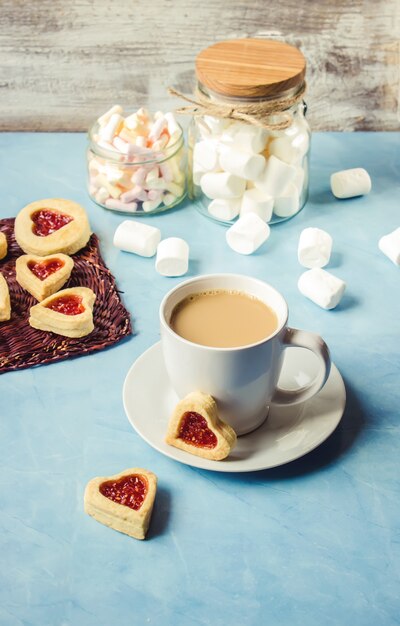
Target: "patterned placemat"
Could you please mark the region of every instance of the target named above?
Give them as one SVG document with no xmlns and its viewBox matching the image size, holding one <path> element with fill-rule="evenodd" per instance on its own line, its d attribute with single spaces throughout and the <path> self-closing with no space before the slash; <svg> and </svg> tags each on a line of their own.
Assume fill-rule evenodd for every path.
<svg viewBox="0 0 400 626">
<path fill-rule="evenodd" d="M 105 265 L 100 253 L 98 237 L 93 233 L 85 248 L 73 255 L 74 267 L 70 278 L 62 288 L 78 286 L 90 287 L 96 295 L 93 312 L 94 330 L 87 336 L 79 339 L 69 338 L 32 328 L 28 322 L 30 307 L 38 302 L 17 283 L 15 273 L 15 261 L 23 252 L 15 241 L 14 232 L 14 218 L 0 219 L 0 230 L 6 234 L 8 245 L 7 257 L 0 261 L 0 270 L 9 285 L 12 312 L 10 322 L 0 322 L 0 373 L 50 363 L 71 357 L 80 356 L 111 346 L 132 333 L 130 315 L 123 305 L 117 290 L 114 277 Z"/>
</svg>

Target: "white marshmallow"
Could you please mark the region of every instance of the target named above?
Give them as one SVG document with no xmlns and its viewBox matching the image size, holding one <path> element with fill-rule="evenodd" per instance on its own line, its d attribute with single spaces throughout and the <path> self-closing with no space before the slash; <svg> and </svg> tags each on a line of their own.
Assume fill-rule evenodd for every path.
<svg viewBox="0 0 400 626">
<path fill-rule="evenodd" d="M 267 161 L 267 165 L 259 178 L 254 181 L 256 187 L 268 195 L 276 197 L 281 196 L 287 187 L 289 183 L 295 179 L 298 170 L 292 165 L 288 165 L 276 157 L 277 156 L 271 155 Z"/>
<path fill-rule="evenodd" d="M 257 153 L 261 152 L 266 146 L 268 138 L 268 133 L 264 129 L 237 121 L 226 128 L 221 137 L 221 141 L 229 145 L 235 144 L 238 149 L 246 152 Z"/>
<path fill-rule="evenodd" d="M 142 185 L 144 182 L 146 178 L 148 171 L 145 167 L 139 167 L 134 173 L 131 178 L 132 183 L 138 185 Z"/>
<path fill-rule="evenodd" d="M 298 283 L 299 291 L 305 296 L 324 309 L 332 309 L 336 307 L 340 301 L 346 288 L 345 282 L 325 270 L 318 268 L 313 268 L 303 273 L 300 277 Z"/>
<path fill-rule="evenodd" d="M 142 189 L 139 185 L 135 185 L 135 187 L 134 187 L 128 191 L 122 194 L 120 198 L 122 202 L 130 203 L 130 202 L 138 200 L 143 201 L 147 200 L 148 195 L 147 192 Z"/>
<path fill-rule="evenodd" d="M 193 160 L 196 165 L 200 168 L 206 171 L 214 171 L 218 166 L 218 154 L 217 147 L 215 142 L 211 140 L 203 140 L 195 144 L 193 152 Z"/>
<path fill-rule="evenodd" d="M 267 223 L 254 213 L 247 213 L 239 218 L 226 232 L 226 239 L 229 246 L 238 253 L 247 255 L 252 253 L 258 249 L 268 238 L 270 234 L 270 229 Z"/>
<path fill-rule="evenodd" d="M 156 253 L 157 247 L 161 239 L 161 233 L 159 229 L 137 221 L 130 220 L 126 220 L 119 225 L 115 232 L 113 242 L 116 247 L 122 250 L 140 255 L 146 257 L 151 257 Z"/>
<path fill-rule="evenodd" d="M 112 115 L 116 113 L 121 115 L 123 111 L 122 107 L 119 105 L 113 105 L 108 111 L 98 118 L 98 122 L 100 126 L 102 126 L 106 124 L 109 120 Z"/>
<path fill-rule="evenodd" d="M 171 237 L 161 241 L 158 245 L 157 250 L 157 255 L 155 265 L 156 271 L 161 275 L 170 277 L 181 276 L 187 272 L 189 259 L 189 247 L 186 241 L 180 238 L 175 237 Z"/>
<path fill-rule="evenodd" d="M 246 183 L 245 179 L 226 172 L 218 173 L 212 173 L 208 172 L 201 177 L 200 185 L 203 192 L 206 196 L 212 199 L 222 198 L 227 199 L 240 197 L 243 193 L 245 191 Z"/>
<path fill-rule="evenodd" d="M 199 166 L 194 162 L 193 165 L 192 175 L 193 179 L 193 183 L 196 185 L 200 185 L 202 176 L 207 172 Z"/>
<path fill-rule="evenodd" d="M 153 124 L 150 131 L 149 136 L 148 136 L 150 140 L 154 141 L 158 140 L 162 132 L 167 126 L 167 121 L 164 116 L 157 118 L 156 120 Z"/>
<path fill-rule="evenodd" d="M 368 194 L 371 189 L 371 180 L 367 171 L 362 168 L 354 168 L 337 172 L 331 175 L 330 182 L 333 195 L 337 198 L 341 199 L 354 197 Z"/>
<path fill-rule="evenodd" d="M 297 168 L 296 166 L 296 174 L 294 180 L 292 181 L 293 183 L 296 187 L 298 191 L 298 195 L 301 196 L 306 178 L 306 172 L 304 167 L 302 167 L 298 166 Z"/>
<path fill-rule="evenodd" d="M 301 233 L 298 245 L 298 262 L 305 267 L 310 268 L 323 267 L 329 263 L 332 247 L 332 237 L 325 231 L 321 229 L 309 227 L 304 229 Z"/>
<path fill-rule="evenodd" d="M 161 163 L 159 167 L 161 176 L 166 182 L 170 182 L 173 180 L 173 176 L 172 169 L 167 162 L 163 162 L 165 163 Z"/>
<path fill-rule="evenodd" d="M 296 214 L 300 208 L 299 193 L 297 188 L 294 183 L 289 183 L 289 184 L 281 195 L 275 198 L 273 210 L 275 214 L 279 217 L 290 217 Z"/>
<path fill-rule="evenodd" d="M 295 149 L 297 153 L 297 161 L 301 160 L 308 151 L 310 146 L 310 140 L 309 133 L 302 123 L 299 127 L 299 131 L 297 135 L 291 140 L 293 149 Z"/>
<path fill-rule="evenodd" d="M 118 113 L 113 113 L 109 119 L 106 125 L 100 129 L 99 134 L 103 140 L 103 141 L 107 142 L 111 142 L 119 127 L 122 124 L 123 120 L 122 116 Z"/>
<path fill-rule="evenodd" d="M 124 202 L 120 200 L 110 198 L 104 201 L 105 206 L 110 209 L 117 210 L 123 212 L 135 212 L 138 206 L 136 202 Z"/>
<path fill-rule="evenodd" d="M 212 134 L 217 135 L 223 132 L 231 123 L 231 119 L 218 118 L 206 115 L 203 118 L 203 119 L 209 130 Z M 199 117 L 196 121 L 198 122 L 202 120 Z"/>
<path fill-rule="evenodd" d="M 99 204 L 103 204 L 109 197 L 109 193 L 108 192 L 104 187 L 100 187 L 97 191 L 94 190 L 95 199 Z"/>
<path fill-rule="evenodd" d="M 238 198 L 226 199 L 220 198 L 212 200 L 208 207 L 208 211 L 211 215 L 220 220 L 229 221 L 236 218 L 239 214 L 241 200 Z"/>
<path fill-rule="evenodd" d="M 170 136 L 179 136 L 181 133 L 181 129 L 175 118 L 174 114 L 171 112 L 167 112 L 164 116 L 167 121 L 168 129 Z"/>
<path fill-rule="evenodd" d="M 274 198 L 264 194 L 258 188 L 252 188 L 245 191 L 242 198 L 240 211 L 240 215 L 244 215 L 247 213 L 255 213 L 263 220 L 267 222 L 271 219 L 273 210 Z"/>
<path fill-rule="evenodd" d="M 233 174 L 252 181 L 256 179 L 261 175 L 266 163 L 265 159 L 262 155 L 245 152 L 236 149 L 221 145 L 221 149 L 219 158 L 219 162 L 222 169 Z"/>
<path fill-rule="evenodd" d="M 268 147 L 270 155 L 274 155 L 282 161 L 288 164 L 294 164 L 299 158 L 299 153 L 293 146 L 290 140 L 286 137 L 280 137 L 274 139 L 270 142 Z"/>
<path fill-rule="evenodd" d="M 144 201 L 142 205 L 142 208 L 144 212 L 151 212 L 158 208 L 162 201 L 161 196 L 157 199 Z"/>
<path fill-rule="evenodd" d="M 170 193 L 165 193 L 163 197 L 163 202 L 166 207 L 169 207 L 173 205 L 178 199 L 174 194 Z"/>
<path fill-rule="evenodd" d="M 380 250 L 396 265 L 400 265 L 400 227 L 390 233 L 382 237 L 379 241 L 378 245 Z"/>
</svg>

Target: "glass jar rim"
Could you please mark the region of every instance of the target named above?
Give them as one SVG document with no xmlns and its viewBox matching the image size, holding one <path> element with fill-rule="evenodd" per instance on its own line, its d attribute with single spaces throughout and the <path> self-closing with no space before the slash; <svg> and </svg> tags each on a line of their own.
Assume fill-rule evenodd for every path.
<svg viewBox="0 0 400 626">
<path fill-rule="evenodd" d="M 173 157 L 183 144 L 184 138 L 184 132 L 182 127 L 177 121 L 176 123 L 180 130 L 180 135 L 173 144 L 154 153 L 154 158 L 148 158 L 144 160 L 137 160 L 143 156 L 138 154 L 135 161 L 127 160 L 122 161 L 124 165 L 134 165 L 138 166 L 142 165 L 146 165 L 163 162 Z M 89 129 L 87 134 L 89 142 L 89 148 L 98 156 L 112 160 L 118 163 L 122 163 L 120 157 L 125 155 L 116 149 L 110 149 L 100 146 L 94 138 L 94 136 L 99 128 L 99 122 L 96 120 Z M 156 154 L 160 154 L 157 158 Z"/>
</svg>

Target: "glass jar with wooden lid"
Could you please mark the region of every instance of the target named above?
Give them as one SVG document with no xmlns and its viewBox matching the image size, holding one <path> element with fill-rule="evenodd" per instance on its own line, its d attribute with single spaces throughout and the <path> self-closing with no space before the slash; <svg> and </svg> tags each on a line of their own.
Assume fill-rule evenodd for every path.
<svg viewBox="0 0 400 626">
<path fill-rule="evenodd" d="M 273 223 L 291 218 L 304 206 L 308 194 L 310 129 L 305 118 L 306 106 L 304 101 L 306 61 L 302 53 L 296 48 L 283 42 L 251 38 L 219 42 L 200 52 L 196 60 L 197 89 L 193 98 L 187 98 L 193 105 L 180 110 L 186 113 L 191 112 L 194 116 L 189 128 L 189 195 L 201 212 L 216 220 L 231 224 L 239 215 L 251 212 L 258 213 L 266 222 Z"/>
</svg>

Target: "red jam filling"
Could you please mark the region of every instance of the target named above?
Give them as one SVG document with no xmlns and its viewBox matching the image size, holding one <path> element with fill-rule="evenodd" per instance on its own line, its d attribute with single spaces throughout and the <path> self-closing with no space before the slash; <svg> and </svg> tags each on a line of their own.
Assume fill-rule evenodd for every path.
<svg viewBox="0 0 400 626">
<path fill-rule="evenodd" d="M 82 298 L 77 295 L 64 295 L 56 298 L 51 301 L 46 307 L 57 312 L 62 313 L 66 315 L 76 315 L 80 314 L 84 312 L 85 308 L 82 303 Z"/>
<path fill-rule="evenodd" d="M 104 482 L 100 485 L 99 490 L 102 495 L 115 502 L 135 510 L 139 510 L 145 499 L 148 489 L 147 479 L 143 476 L 139 475 L 129 475 L 114 481 L 110 481 Z"/>
<path fill-rule="evenodd" d="M 29 270 L 38 278 L 42 281 L 52 274 L 56 272 L 64 266 L 64 262 L 59 259 L 50 259 L 50 260 L 39 262 L 29 261 L 28 266 Z"/>
<path fill-rule="evenodd" d="M 216 436 L 207 425 L 206 418 L 195 412 L 186 412 L 183 416 L 181 420 L 178 437 L 188 444 L 198 447 L 207 448 L 211 449 L 216 447 L 217 443 L 217 438 Z"/>
<path fill-rule="evenodd" d="M 60 229 L 73 220 L 73 217 L 48 209 L 41 209 L 32 214 L 31 217 L 33 224 L 32 232 L 39 237 L 45 237 Z"/>
</svg>

